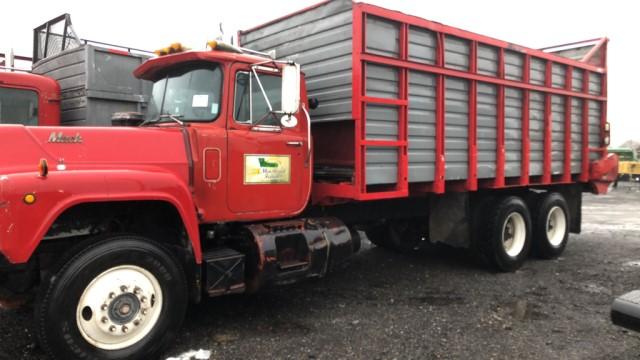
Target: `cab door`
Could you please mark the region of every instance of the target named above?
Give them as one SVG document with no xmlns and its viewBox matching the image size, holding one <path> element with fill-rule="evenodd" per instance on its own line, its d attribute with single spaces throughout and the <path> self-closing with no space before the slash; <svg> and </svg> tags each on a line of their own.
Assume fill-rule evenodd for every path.
<svg viewBox="0 0 640 360">
<path fill-rule="evenodd" d="M 231 113 L 228 123 L 228 142 L 227 163 L 229 180 L 227 184 L 228 209 L 242 218 L 261 218 L 290 216 L 301 212 L 307 204 L 311 184 L 309 140 L 307 134 L 307 121 L 296 113 L 297 126 L 286 128 L 280 126 L 280 119 L 269 115 L 268 106 L 260 86 L 260 83 L 273 109 L 280 110 L 281 87 L 281 72 L 261 68 L 258 72 L 259 83 L 247 64 L 237 64 L 232 67 L 230 76 L 233 99 L 230 109 Z"/>
</svg>

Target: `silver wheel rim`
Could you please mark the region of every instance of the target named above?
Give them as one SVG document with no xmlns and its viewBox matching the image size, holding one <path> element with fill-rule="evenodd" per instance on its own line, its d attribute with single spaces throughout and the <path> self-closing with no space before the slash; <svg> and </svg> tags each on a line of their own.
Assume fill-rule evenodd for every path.
<svg viewBox="0 0 640 360">
<path fill-rule="evenodd" d="M 502 228 L 502 241 L 503 247 L 507 255 L 511 257 L 517 257 L 522 251 L 524 247 L 526 238 L 526 224 L 523 217 L 520 213 L 512 212 L 506 219 Z"/>
<path fill-rule="evenodd" d="M 546 221 L 546 233 L 547 239 L 550 245 L 554 247 L 559 247 L 562 243 L 565 237 L 567 226 L 566 215 L 563 209 L 557 206 L 552 207 L 548 213 Z"/>
<path fill-rule="evenodd" d="M 140 267 L 131 265 L 124 265 L 109 269 L 96 277 L 85 289 L 78 302 L 76 315 L 78 329 L 85 340 L 96 347 L 105 350 L 118 350 L 131 346 L 145 337 L 157 324 L 163 304 L 162 290 L 156 277 L 146 270 Z"/>
</svg>

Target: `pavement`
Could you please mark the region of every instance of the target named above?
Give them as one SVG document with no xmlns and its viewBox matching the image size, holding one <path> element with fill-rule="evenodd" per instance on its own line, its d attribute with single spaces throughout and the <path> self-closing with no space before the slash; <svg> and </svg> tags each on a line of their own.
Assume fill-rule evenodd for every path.
<svg viewBox="0 0 640 360">
<path fill-rule="evenodd" d="M 496 273 L 478 264 L 466 252 L 449 249 L 440 249 L 407 254 L 391 253 L 365 242 L 362 250 L 340 270 L 322 279 L 267 290 L 253 296 L 232 296 L 205 300 L 202 304 L 191 306 L 180 335 L 164 357 L 192 359 L 199 353 L 214 359 L 563 359 L 628 359 L 640 357 L 640 334 L 612 325 L 609 316 L 611 302 L 617 296 L 640 287 L 640 185 L 623 183 L 608 196 L 585 195 L 583 201 L 583 233 L 572 236 L 563 256 L 555 260 L 530 259 L 518 272 L 508 274 Z M 45 359 L 34 340 L 31 324 L 32 309 L 28 306 L 18 310 L 0 310 L 0 359 Z"/>
</svg>

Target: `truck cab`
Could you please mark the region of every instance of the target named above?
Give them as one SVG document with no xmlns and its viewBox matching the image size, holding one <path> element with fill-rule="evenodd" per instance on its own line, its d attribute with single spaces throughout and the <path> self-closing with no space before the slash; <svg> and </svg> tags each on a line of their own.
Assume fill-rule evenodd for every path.
<svg viewBox="0 0 640 360">
<path fill-rule="evenodd" d="M 60 124 L 60 85 L 54 80 L 44 76 L 23 72 L 0 72 L 0 124 L 20 124 L 28 126 L 56 126 Z"/>
<path fill-rule="evenodd" d="M 231 52 L 207 51 L 201 52 L 187 52 L 163 56 L 148 61 L 135 71 L 136 76 L 154 83 L 146 121 L 148 125 L 177 119 L 187 125 L 185 128 L 189 135 L 193 182 L 199 216 L 203 222 L 278 218 L 296 215 L 304 209 L 310 196 L 312 163 L 308 115 L 303 105 L 290 114 L 282 113 L 282 71 L 287 65 L 256 56 Z M 306 98 L 304 79 L 298 76 L 294 92 L 299 91 L 295 98 Z"/>
</svg>

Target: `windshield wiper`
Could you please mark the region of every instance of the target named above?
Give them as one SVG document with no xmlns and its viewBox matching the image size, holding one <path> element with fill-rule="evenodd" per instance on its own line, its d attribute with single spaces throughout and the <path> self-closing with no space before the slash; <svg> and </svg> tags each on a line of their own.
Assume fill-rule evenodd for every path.
<svg viewBox="0 0 640 360">
<path fill-rule="evenodd" d="M 150 124 L 154 124 L 161 123 L 163 119 L 170 119 L 170 120 L 175 122 L 181 126 L 184 126 L 184 122 L 179 119 L 183 117 L 183 115 L 177 114 L 176 115 L 170 114 L 160 114 L 158 118 L 150 120 L 146 120 L 142 122 L 139 126 L 144 126 Z"/>
</svg>

